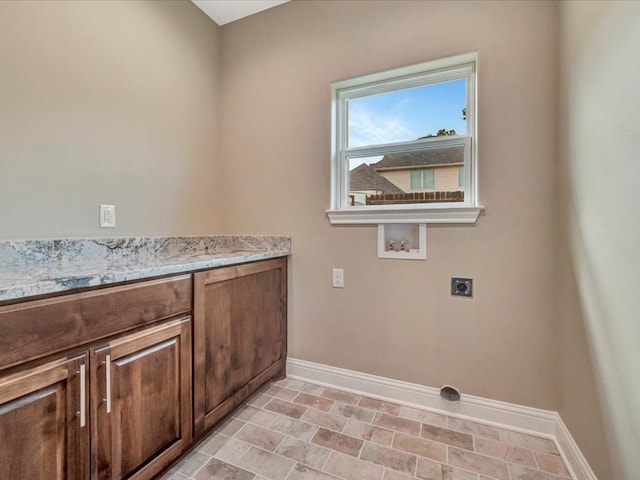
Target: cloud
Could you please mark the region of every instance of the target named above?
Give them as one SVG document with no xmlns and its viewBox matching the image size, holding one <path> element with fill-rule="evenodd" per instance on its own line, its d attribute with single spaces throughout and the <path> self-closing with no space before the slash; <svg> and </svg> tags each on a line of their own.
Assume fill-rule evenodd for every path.
<svg viewBox="0 0 640 480">
<path fill-rule="evenodd" d="M 401 117 L 394 115 L 382 115 L 366 108 L 354 106 L 349 111 L 349 148 L 354 147 L 413 140 L 421 136 L 411 128 Z"/>
</svg>

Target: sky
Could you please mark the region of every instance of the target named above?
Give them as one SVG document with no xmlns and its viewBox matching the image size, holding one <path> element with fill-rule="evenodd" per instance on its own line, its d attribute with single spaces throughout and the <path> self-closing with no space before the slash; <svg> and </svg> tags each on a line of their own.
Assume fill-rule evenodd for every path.
<svg viewBox="0 0 640 480">
<path fill-rule="evenodd" d="M 465 122 L 462 117 L 462 110 L 465 106 L 466 94 L 466 79 L 452 81 L 348 100 L 348 148 L 404 141 L 410 141 L 429 134 L 434 134 L 440 129 L 453 129 L 459 134 L 466 133 Z"/>
</svg>

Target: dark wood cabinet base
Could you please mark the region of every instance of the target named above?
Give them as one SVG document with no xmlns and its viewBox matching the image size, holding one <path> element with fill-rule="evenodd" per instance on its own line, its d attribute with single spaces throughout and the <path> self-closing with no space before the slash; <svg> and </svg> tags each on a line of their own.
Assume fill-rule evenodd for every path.
<svg viewBox="0 0 640 480">
<path fill-rule="evenodd" d="M 0 307 L 0 477 L 15 480 L 51 479 L 56 480 L 151 480 L 166 470 L 226 416 L 271 379 L 285 376 L 287 333 L 287 282 L 286 257 L 234 266 L 36 300 Z"/>
</svg>

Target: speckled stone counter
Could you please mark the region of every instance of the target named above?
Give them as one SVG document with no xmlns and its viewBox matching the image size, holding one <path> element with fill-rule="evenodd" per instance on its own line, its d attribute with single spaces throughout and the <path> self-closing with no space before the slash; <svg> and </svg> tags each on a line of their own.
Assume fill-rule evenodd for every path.
<svg viewBox="0 0 640 480">
<path fill-rule="evenodd" d="M 285 256 L 291 252 L 291 242 L 288 236 L 196 236 L 190 237 L 146 237 L 10 241 L 0 241 L 0 302 L 34 296 L 151 277 L 217 267 Z"/>
</svg>

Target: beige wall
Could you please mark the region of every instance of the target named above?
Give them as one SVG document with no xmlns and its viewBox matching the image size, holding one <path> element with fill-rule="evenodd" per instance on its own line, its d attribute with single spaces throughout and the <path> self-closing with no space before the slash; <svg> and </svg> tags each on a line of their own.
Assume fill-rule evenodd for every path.
<svg viewBox="0 0 640 480">
<path fill-rule="evenodd" d="M 568 261 L 573 270 L 560 285 L 565 302 L 573 300 L 573 304 L 564 308 L 570 315 L 560 317 L 565 324 L 559 351 L 563 374 L 560 413 L 584 451 L 592 457 L 606 455 L 593 443 L 600 430 L 588 416 L 598 404 L 596 385 L 601 393 L 615 454 L 612 458 L 613 473 L 599 478 L 637 479 L 640 471 L 640 324 L 640 296 L 637 290 L 637 278 L 640 271 L 638 185 L 640 174 L 640 139 L 638 79 L 640 74 L 640 4 L 636 2 L 565 2 L 561 10 L 562 83 L 560 163 L 562 174 L 561 189 L 566 195 L 562 236 L 570 254 Z M 590 375 L 587 348 L 593 353 L 596 380 Z"/>
<path fill-rule="evenodd" d="M 293 236 L 290 326 L 290 356 L 431 386 L 452 383 L 466 393 L 554 410 L 558 403 L 555 373 L 555 343 L 552 181 L 555 166 L 556 38 L 557 3 L 536 2 L 333 2 L 296 1 L 222 27 L 221 158 L 222 192 L 234 199 L 223 218 L 224 231 L 238 233 L 285 233 Z M 428 260 L 409 262 L 376 258 L 376 226 L 331 226 L 324 212 L 329 204 L 330 120 L 330 82 L 340 79 L 474 50 L 478 50 L 480 201 L 488 208 L 475 226 L 441 226 L 428 229 Z M 455 274 L 474 277 L 476 297 L 471 300 L 450 297 L 449 278 Z M 331 267 L 344 267 L 346 289 L 331 289 Z"/>
<path fill-rule="evenodd" d="M 217 216 L 216 188 L 219 177 L 216 170 L 219 28 L 190 2 L 18 1 L 0 3 L 0 239 L 83 236 L 146 235 L 213 233 Z M 117 229 L 98 229 L 98 205 L 104 203 L 117 205 Z"/>
</svg>

